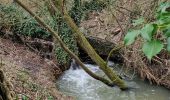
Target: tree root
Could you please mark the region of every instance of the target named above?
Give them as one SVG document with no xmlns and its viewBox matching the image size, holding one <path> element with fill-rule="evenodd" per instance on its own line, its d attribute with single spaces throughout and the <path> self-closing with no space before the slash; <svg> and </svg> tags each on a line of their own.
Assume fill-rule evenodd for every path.
<svg viewBox="0 0 170 100">
<path fill-rule="evenodd" d="M 0 100 L 13 100 L 12 95 L 12 94 L 9 88 L 10 88 L 9 84 L 6 79 L 6 78 L 2 69 L 0 69 L 0 95 Z M 2 67 L 2 61 L 0 64 L 0 68 Z"/>
</svg>

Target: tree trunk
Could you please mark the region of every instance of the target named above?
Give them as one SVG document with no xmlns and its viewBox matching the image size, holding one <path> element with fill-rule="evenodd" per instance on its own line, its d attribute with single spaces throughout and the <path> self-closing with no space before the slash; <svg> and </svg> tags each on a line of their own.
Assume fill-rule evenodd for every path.
<svg viewBox="0 0 170 100">
<path fill-rule="evenodd" d="M 41 18 L 37 16 L 30 10 L 21 2 L 19 0 L 15 0 L 16 2 L 28 12 L 30 13 L 30 15 L 34 16 L 34 17 L 39 24 L 41 25 L 53 35 L 56 40 L 60 45 L 72 58 L 76 60 L 77 63 L 81 66 L 83 70 L 89 74 L 89 75 L 97 80 L 99 80 L 109 86 L 113 85 L 111 84 L 113 83 L 109 81 L 111 80 L 106 79 L 95 74 L 84 65 L 80 60 L 73 52 L 68 49 L 68 48 L 61 39 L 58 35 L 58 33 L 57 33 L 53 30 L 46 24 L 44 22 Z"/>
<path fill-rule="evenodd" d="M 111 68 L 107 66 L 107 63 L 97 54 L 93 48 L 89 43 L 85 37 L 80 31 L 76 25 L 68 14 L 68 12 L 64 9 L 63 0 L 57 0 L 56 3 L 57 4 L 56 6 L 63 15 L 64 18 L 66 22 L 72 29 L 72 30 L 75 34 L 75 36 L 79 44 L 87 53 L 92 59 L 93 60 L 98 64 L 100 68 L 108 77 L 112 82 L 104 78 L 98 76 L 92 72 L 86 67 L 84 65 L 77 56 L 66 47 L 66 46 L 55 31 L 54 31 L 47 25 L 37 16 L 30 10 L 18 0 L 15 0 L 16 2 L 31 14 L 38 22 L 54 36 L 57 40 L 61 46 L 71 57 L 75 59 L 78 64 L 91 76 L 96 79 L 99 80 L 108 85 L 111 85 L 113 83 L 118 86 L 120 87 L 120 89 L 124 90 L 128 88 L 124 82 L 125 81 L 121 80 Z M 54 5 L 53 7 L 57 12 L 57 10 Z"/>
<path fill-rule="evenodd" d="M 81 32 L 77 26 L 73 21 L 71 17 L 70 17 L 68 13 L 64 8 L 63 6 L 65 5 L 63 4 L 62 0 L 55 0 L 56 5 L 56 9 L 57 7 L 56 12 L 58 8 L 58 10 L 63 14 L 63 16 L 68 25 L 71 27 L 74 34 L 77 40 L 77 41 L 79 44 L 87 53 L 91 58 L 94 61 L 98 64 L 100 69 L 106 74 L 111 81 L 122 89 L 122 90 L 127 89 L 127 87 L 124 81 L 120 79 L 116 73 L 109 67 L 108 67 L 106 62 L 100 57 L 89 43 L 82 32 Z M 55 7 L 54 5 L 53 7 Z"/>
</svg>

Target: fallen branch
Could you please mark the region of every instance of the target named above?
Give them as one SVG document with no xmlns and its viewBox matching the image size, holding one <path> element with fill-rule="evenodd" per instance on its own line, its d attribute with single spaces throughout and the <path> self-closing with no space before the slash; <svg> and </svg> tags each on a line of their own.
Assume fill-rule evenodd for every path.
<svg viewBox="0 0 170 100">
<path fill-rule="evenodd" d="M 108 63 L 109 59 L 113 53 L 114 52 L 124 47 L 124 44 L 119 44 L 119 45 L 113 48 L 108 55 L 106 62 Z"/>
</svg>

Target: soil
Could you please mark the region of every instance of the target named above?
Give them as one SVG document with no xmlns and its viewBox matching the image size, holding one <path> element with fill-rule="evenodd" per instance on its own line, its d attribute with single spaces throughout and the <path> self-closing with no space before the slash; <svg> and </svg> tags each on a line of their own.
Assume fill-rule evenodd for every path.
<svg viewBox="0 0 170 100">
<path fill-rule="evenodd" d="M 89 16 L 88 19 L 85 20 L 81 22 L 80 27 L 80 28 L 85 34 L 86 35 L 92 37 L 98 38 L 106 41 L 113 42 L 111 43 L 116 44 L 121 40 L 122 36 L 122 33 L 123 35 L 121 28 L 120 29 L 119 25 L 115 24 L 116 22 L 116 20 L 112 17 L 111 13 L 109 13 L 105 10 L 100 11 L 102 12 L 96 12 L 94 11 L 89 13 L 87 16 Z"/>
<path fill-rule="evenodd" d="M 13 91 L 14 91 L 14 98 L 20 98 L 25 97 L 29 99 L 30 100 L 40 99 L 43 100 L 52 100 L 49 98 L 53 97 L 54 99 L 55 100 L 70 100 L 74 98 L 70 97 L 69 97 L 62 94 L 58 91 L 55 85 L 56 77 L 57 77 L 62 73 L 59 68 L 55 63 L 53 60 L 49 60 L 38 55 L 31 51 L 24 45 L 17 43 L 10 41 L 12 40 L 0 38 L 0 55 L 1 63 L 3 64 L 2 69 L 4 72 L 8 80 L 11 84 L 12 89 L 10 90 Z"/>
</svg>

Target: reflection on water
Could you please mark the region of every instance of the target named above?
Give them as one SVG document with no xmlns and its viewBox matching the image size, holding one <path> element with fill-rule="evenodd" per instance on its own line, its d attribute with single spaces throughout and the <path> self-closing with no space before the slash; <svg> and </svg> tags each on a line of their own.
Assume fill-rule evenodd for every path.
<svg viewBox="0 0 170 100">
<path fill-rule="evenodd" d="M 66 93 L 64 94 L 76 97 L 76 100 L 170 100 L 170 91 L 162 87 L 154 86 L 148 84 L 148 83 L 135 79 L 134 82 L 129 82 L 136 87 L 138 88 L 133 90 L 127 91 L 122 91 L 118 88 L 114 87 L 114 88 L 109 87 L 102 83 L 92 78 L 81 69 L 74 70 L 70 69 L 71 70 L 66 71 L 64 75 L 57 81 L 57 86 L 61 92 Z M 99 73 L 99 69 L 98 68 L 88 64 L 87 66 L 94 72 Z"/>
</svg>

